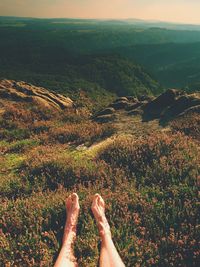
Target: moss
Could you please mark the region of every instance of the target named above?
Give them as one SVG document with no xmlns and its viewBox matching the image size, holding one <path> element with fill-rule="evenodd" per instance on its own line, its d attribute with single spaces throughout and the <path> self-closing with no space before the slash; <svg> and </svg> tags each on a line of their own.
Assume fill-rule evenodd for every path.
<svg viewBox="0 0 200 267">
<path fill-rule="evenodd" d="M 7 131 L 27 128 L 32 138 L 25 138 L 21 135 L 13 135 L 12 143 L 5 137 L 0 143 L 1 147 L 0 166 L 0 185 L 1 197 L 0 214 L 1 218 L 0 227 L 2 229 L 0 259 L 0 266 L 51 266 L 56 259 L 61 243 L 66 214 L 64 201 L 70 193 L 77 192 L 79 196 L 81 209 L 78 225 L 75 252 L 80 266 L 87 267 L 97 266 L 99 255 L 100 240 L 95 222 L 90 208 L 93 195 L 98 192 L 102 195 L 106 202 L 106 214 L 111 227 L 114 242 L 126 266 L 197 266 L 198 249 L 197 245 L 199 216 L 197 207 L 198 195 L 196 175 L 198 171 L 199 150 L 193 140 L 180 133 L 172 134 L 168 132 L 160 133 L 154 124 L 139 124 L 139 118 L 129 121 L 127 127 L 133 135 L 124 135 L 121 123 L 120 130 L 123 136 L 107 138 L 111 134 L 108 128 L 89 121 L 87 115 L 82 117 L 80 121 L 73 113 L 60 114 L 45 120 L 29 122 L 29 113 L 24 112 L 23 121 L 16 117 L 8 118 Z M 59 142 L 58 136 L 64 132 L 66 139 L 75 133 L 77 138 L 71 144 Z M 84 143 L 92 146 L 84 150 L 77 150 L 77 145 Z M 134 130 L 131 124 L 135 125 Z"/>
<path fill-rule="evenodd" d="M 38 140 L 28 139 L 24 139 L 22 140 L 21 140 L 14 142 L 10 144 L 8 149 L 7 152 L 12 153 L 21 153 L 38 145 L 39 145 L 39 141 Z"/>
</svg>

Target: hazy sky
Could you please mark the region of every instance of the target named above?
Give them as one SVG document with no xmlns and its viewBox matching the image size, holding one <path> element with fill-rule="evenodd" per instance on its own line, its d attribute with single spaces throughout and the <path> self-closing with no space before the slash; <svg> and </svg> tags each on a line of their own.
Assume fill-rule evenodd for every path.
<svg viewBox="0 0 200 267">
<path fill-rule="evenodd" d="M 83 18 L 136 18 L 156 20 L 167 21 L 190 23 L 196 23 L 200 24 L 200 0 L 0 0 L 0 15 L 5 16 L 16 16 L 39 17 L 51 17 L 58 18 L 56 17 Z"/>
</svg>

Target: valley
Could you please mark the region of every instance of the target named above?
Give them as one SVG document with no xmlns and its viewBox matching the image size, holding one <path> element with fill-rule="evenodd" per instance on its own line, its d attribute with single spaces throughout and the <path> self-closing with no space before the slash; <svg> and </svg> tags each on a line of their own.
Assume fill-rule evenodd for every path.
<svg viewBox="0 0 200 267">
<path fill-rule="evenodd" d="M 48 267 L 54 264 L 60 250 L 66 217 L 65 201 L 68 196 L 74 192 L 78 194 L 81 207 L 74 250 L 79 266 L 86 267 L 98 266 L 100 241 L 91 207 L 91 202 L 95 193 L 101 194 L 106 203 L 106 213 L 111 229 L 113 241 L 126 267 L 160 267 L 173 266 L 196 267 L 199 261 L 199 219 L 200 116 L 200 68 L 199 61 L 200 29 L 198 25 L 188 25 L 136 20 L 36 19 L 32 18 L 0 17 L 0 214 L 0 266 L 34 266 Z"/>
</svg>

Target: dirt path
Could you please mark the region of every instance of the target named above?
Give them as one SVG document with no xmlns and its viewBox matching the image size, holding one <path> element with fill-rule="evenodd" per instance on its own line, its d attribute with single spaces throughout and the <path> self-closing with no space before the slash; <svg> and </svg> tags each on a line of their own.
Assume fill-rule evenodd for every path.
<svg viewBox="0 0 200 267">
<path fill-rule="evenodd" d="M 125 111 L 118 111 L 116 114 L 116 118 L 113 124 L 116 129 L 118 134 L 129 134 L 133 135 L 137 137 L 141 137 L 145 135 L 149 134 L 153 132 L 161 131 L 163 129 L 159 124 L 158 120 L 154 120 L 147 122 L 142 122 L 141 116 L 135 116 L 127 115 L 127 112 Z"/>
<path fill-rule="evenodd" d="M 154 133 L 161 131 L 162 131 L 166 128 L 161 127 L 159 124 L 158 120 L 154 120 L 147 122 L 142 122 L 142 120 L 141 116 L 135 116 L 127 115 L 127 112 L 123 110 L 122 112 L 121 110 L 114 113 L 116 114 L 116 118 L 113 123 L 109 123 L 115 127 L 116 129 L 116 133 L 112 136 L 106 139 L 94 144 L 87 149 L 87 155 L 91 155 L 91 156 L 97 153 L 99 149 L 101 149 L 106 146 L 113 142 L 113 140 L 119 136 L 124 135 L 130 135 L 134 137 L 135 138 L 141 138 L 149 134 Z"/>
</svg>

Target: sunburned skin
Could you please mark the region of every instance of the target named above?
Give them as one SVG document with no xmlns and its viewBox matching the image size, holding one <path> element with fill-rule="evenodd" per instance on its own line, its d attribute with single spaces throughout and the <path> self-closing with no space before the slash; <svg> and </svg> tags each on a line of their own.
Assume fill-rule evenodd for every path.
<svg viewBox="0 0 200 267">
<path fill-rule="evenodd" d="M 66 201 L 66 205 L 67 217 L 64 230 L 63 241 L 62 247 L 54 267 L 76 267 L 78 266 L 74 254 L 73 250 L 73 246 L 76 236 L 76 229 L 78 218 L 80 208 L 79 203 L 79 199 L 77 194 L 73 193 L 68 197 Z"/>
<path fill-rule="evenodd" d="M 110 227 L 106 218 L 105 213 L 105 203 L 103 199 L 99 194 L 95 194 L 92 204 L 92 206 L 91 208 L 93 213 L 96 220 L 99 231 L 100 237 L 102 238 L 106 235 L 110 235 L 111 237 Z"/>
<path fill-rule="evenodd" d="M 68 197 L 66 201 L 66 205 L 67 217 L 64 232 L 63 241 L 63 245 L 67 240 L 67 238 L 70 233 L 75 239 L 76 235 L 76 229 L 78 218 L 79 212 L 80 210 L 78 194 L 74 193 Z"/>
<path fill-rule="evenodd" d="M 101 238 L 100 266 L 101 267 L 125 267 L 112 241 L 110 227 L 106 218 L 105 213 L 105 203 L 103 199 L 99 194 L 95 194 L 92 204 L 91 208 L 98 226 L 100 238 Z M 67 218 L 66 221 L 63 238 L 63 244 L 60 252 L 54 267 L 77 267 L 78 265 L 75 258 L 73 250 L 73 246 L 76 236 L 76 230 L 79 212 L 80 208 L 78 194 L 74 193 L 67 198 L 66 203 Z"/>
</svg>

